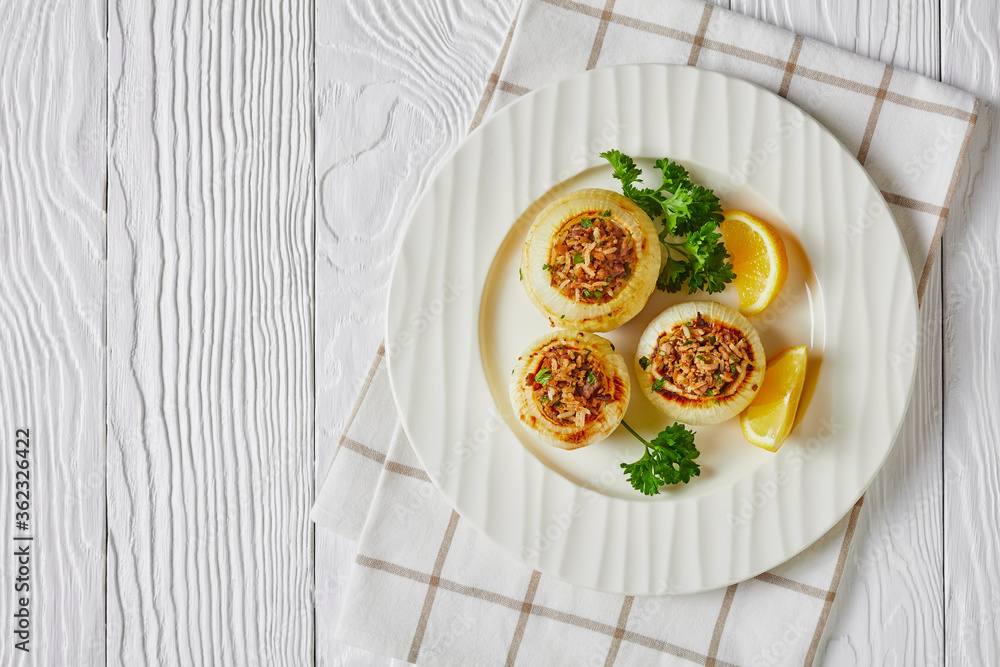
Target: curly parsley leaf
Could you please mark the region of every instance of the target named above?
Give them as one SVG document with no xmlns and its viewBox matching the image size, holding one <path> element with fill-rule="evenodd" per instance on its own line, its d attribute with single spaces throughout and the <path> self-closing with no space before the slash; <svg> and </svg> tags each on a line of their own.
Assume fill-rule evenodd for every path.
<svg viewBox="0 0 1000 667">
<path fill-rule="evenodd" d="M 688 171 L 681 165 L 666 158 L 661 158 L 654 163 L 654 166 L 661 171 L 663 178 L 659 191 L 667 191 L 672 193 L 685 188 L 690 183 Z"/>
<path fill-rule="evenodd" d="M 685 261 L 676 259 L 675 260 L 668 247 L 666 263 L 662 269 L 657 280 L 656 287 L 662 291 L 675 292 L 681 291 L 690 273 L 690 264 Z"/>
<path fill-rule="evenodd" d="M 599 155 L 604 158 L 613 166 L 613 177 L 621 182 L 623 194 L 632 200 L 652 218 L 662 215 L 662 209 L 656 191 L 648 188 L 640 188 L 632 185 L 638 180 L 642 173 L 632 158 L 616 150 L 612 149 Z"/>
<path fill-rule="evenodd" d="M 680 291 L 686 285 L 690 294 L 700 290 L 710 293 L 721 292 L 735 277 L 732 263 L 728 261 L 730 256 L 722 240 L 715 221 L 708 221 L 699 229 L 691 231 L 681 244 L 663 240 L 666 251 L 667 260 L 657 280 L 658 289 L 674 292 Z"/>
<path fill-rule="evenodd" d="M 689 482 L 692 476 L 700 476 L 700 466 L 694 461 L 700 454 L 695 445 L 694 433 L 681 424 L 677 422 L 661 431 L 652 441 L 647 441 L 636 433 L 627 423 L 623 422 L 623 426 L 645 446 L 645 452 L 641 458 L 635 462 L 621 465 L 631 485 L 637 490 L 646 495 L 657 495 L 661 486 Z"/>
<path fill-rule="evenodd" d="M 630 198 L 652 218 L 661 220 L 662 228 L 659 237 L 667 251 L 667 260 L 657 280 L 657 288 L 670 292 L 677 292 L 687 288 L 690 294 L 702 289 L 709 293 L 722 291 L 725 285 L 736 277 L 720 235 L 714 230 L 723 219 L 720 200 L 712 190 L 693 184 L 687 170 L 681 165 L 666 158 L 656 160 L 655 167 L 661 171 L 662 182 L 655 190 L 635 185 L 642 173 L 632 158 L 616 150 L 610 150 L 601 154 L 613 167 L 613 176 L 621 182 L 623 194 Z M 684 241 L 674 242 L 668 237 L 681 237 Z"/>
</svg>

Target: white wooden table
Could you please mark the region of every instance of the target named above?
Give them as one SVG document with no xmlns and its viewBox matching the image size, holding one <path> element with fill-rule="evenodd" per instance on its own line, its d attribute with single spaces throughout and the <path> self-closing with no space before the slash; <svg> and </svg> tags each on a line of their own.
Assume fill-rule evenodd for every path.
<svg viewBox="0 0 1000 667">
<path fill-rule="evenodd" d="M 399 228 L 432 167 L 464 136 L 518 0 L 321 0 L 306 2 L 200 0 L 147 3 L 0 0 L 0 396 L 3 562 L 0 566 L 0 664 L 388 664 L 387 660 L 337 642 L 332 636 L 353 558 L 353 544 L 312 526 L 306 516 L 383 330 L 386 287 Z M 920 318 L 922 343 L 916 390 L 898 445 L 868 493 L 855 548 L 821 652 L 823 664 L 997 664 L 1000 660 L 1000 409 L 1000 130 L 993 106 L 1000 101 L 1000 10 L 992 0 L 721 0 L 721 5 L 963 88 L 986 99 Z M 30 654 L 14 649 L 14 538 L 30 534 Z M 15 430 L 30 432 L 31 508 L 27 531 L 14 523 Z"/>
</svg>

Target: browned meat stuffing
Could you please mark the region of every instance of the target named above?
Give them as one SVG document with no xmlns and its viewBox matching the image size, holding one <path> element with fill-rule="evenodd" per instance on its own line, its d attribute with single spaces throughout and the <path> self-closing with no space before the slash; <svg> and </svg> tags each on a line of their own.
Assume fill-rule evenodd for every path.
<svg viewBox="0 0 1000 667">
<path fill-rule="evenodd" d="M 650 360 L 654 391 L 670 393 L 689 399 L 698 400 L 712 397 L 716 399 L 734 394 L 739 390 L 747 374 L 754 370 L 753 349 L 743 333 L 718 322 L 710 322 L 703 319 L 699 312 L 697 319 L 676 326 L 669 332 L 662 333 L 658 339 L 656 348 Z"/>
<path fill-rule="evenodd" d="M 610 216 L 610 211 L 599 212 L 593 211 L 584 214 L 566 224 L 552 248 L 549 261 L 545 266 L 551 273 L 551 284 L 569 298 L 586 303 L 605 303 L 618 293 L 629 278 L 636 261 L 635 243 L 630 233 L 617 224 Z"/>
<path fill-rule="evenodd" d="M 525 384 L 532 387 L 535 399 L 543 413 L 554 422 L 561 424 L 572 424 L 580 428 L 597 417 L 604 403 L 612 401 L 613 397 L 607 378 L 600 369 L 600 364 L 591 358 L 591 352 L 557 344 L 541 353 L 542 358 L 535 372 L 527 375 Z"/>
</svg>

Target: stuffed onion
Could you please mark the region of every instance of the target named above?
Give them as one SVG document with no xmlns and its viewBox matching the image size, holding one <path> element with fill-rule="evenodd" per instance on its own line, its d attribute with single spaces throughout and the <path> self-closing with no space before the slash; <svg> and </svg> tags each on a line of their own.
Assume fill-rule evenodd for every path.
<svg viewBox="0 0 1000 667">
<path fill-rule="evenodd" d="M 607 340 L 593 334 L 576 331 L 558 331 L 535 340 L 518 359 L 510 384 L 510 396 L 515 412 L 522 423 L 547 443 L 565 449 L 575 449 L 603 440 L 619 425 L 627 408 L 630 392 L 627 369 L 624 360 Z"/>
<path fill-rule="evenodd" d="M 655 287 L 660 267 L 660 245 L 652 220 L 633 201 L 615 192 L 601 189 L 584 189 L 569 193 L 557 199 L 540 212 L 529 230 L 522 254 L 521 264 L 522 282 L 530 300 L 547 317 L 553 326 L 585 331 L 609 331 L 627 322 L 642 309 Z"/>
<path fill-rule="evenodd" d="M 664 311 L 651 322 L 641 336 L 636 354 L 635 371 L 642 391 L 655 407 L 672 419 L 688 424 L 699 425 L 715 424 L 736 416 L 750 404 L 763 382 L 766 362 L 759 336 L 748 320 L 733 309 L 716 302 L 704 301 L 678 304 Z"/>
</svg>

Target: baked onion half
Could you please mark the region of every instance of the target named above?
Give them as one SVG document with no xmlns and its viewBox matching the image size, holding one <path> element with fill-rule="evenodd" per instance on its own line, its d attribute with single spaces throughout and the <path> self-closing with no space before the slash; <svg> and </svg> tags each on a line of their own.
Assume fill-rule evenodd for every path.
<svg viewBox="0 0 1000 667">
<path fill-rule="evenodd" d="M 737 416 L 752 401 L 763 381 L 766 360 L 759 336 L 748 320 L 733 309 L 716 302 L 699 301 L 678 304 L 665 310 L 650 323 L 640 338 L 636 353 L 635 370 L 641 389 L 654 406 L 669 417 L 688 424 L 699 425 L 715 424 Z"/>
<path fill-rule="evenodd" d="M 518 359 L 509 388 L 511 401 L 517 416 L 525 426 L 546 442 L 562 449 L 576 449 L 603 440 L 615 430 L 625 414 L 630 394 L 630 388 L 626 364 L 608 341 L 594 334 L 565 330 L 545 335 L 531 343 Z"/>
<path fill-rule="evenodd" d="M 585 331 L 609 331 L 627 322 L 642 309 L 654 289 L 660 268 L 660 245 L 652 220 L 633 202 L 619 193 L 602 189 L 582 189 L 567 194 L 555 200 L 539 213 L 528 232 L 521 259 L 522 284 L 531 302 L 547 317 L 553 326 Z"/>
</svg>

